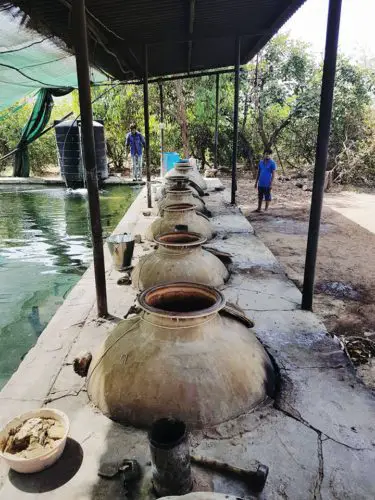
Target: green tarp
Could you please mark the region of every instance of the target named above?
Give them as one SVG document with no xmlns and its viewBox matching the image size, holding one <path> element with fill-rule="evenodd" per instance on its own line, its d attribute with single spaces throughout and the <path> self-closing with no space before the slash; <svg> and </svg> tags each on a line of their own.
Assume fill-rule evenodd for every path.
<svg viewBox="0 0 375 500">
<path fill-rule="evenodd" d="M 49 121 L 53 105 L 53 96 L 63 96 L 70 92 L 73 89 L 41 89 L 38 93 L 31 116 L 30 117 L 22 132 L 22 136 L 17 146 L 17 150 L 15 154 L 15 162 L 13 175 L 16 177 L 28 177 L 30 169 L 29 164 L 28 145 L 38 138 L 43 131 Z"/>
</svg>

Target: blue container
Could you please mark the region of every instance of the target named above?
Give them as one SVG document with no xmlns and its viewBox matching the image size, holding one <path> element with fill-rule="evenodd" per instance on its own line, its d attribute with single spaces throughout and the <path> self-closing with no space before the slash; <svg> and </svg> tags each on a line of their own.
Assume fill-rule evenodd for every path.
<svg viewBox="0 0 375 500">
<path fill-rule="evenodd" d="M 180 157 L 178 153 L 174 152 L 163 153 L 163 175 L 164 175 L 170 170 L 174 167 L 175 163 L 180 161 Z"/>
</svg>

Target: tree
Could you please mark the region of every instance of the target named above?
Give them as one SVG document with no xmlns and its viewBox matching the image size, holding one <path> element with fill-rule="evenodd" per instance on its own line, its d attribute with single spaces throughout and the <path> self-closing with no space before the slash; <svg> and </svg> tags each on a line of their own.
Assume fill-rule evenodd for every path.
<svg viewBox="0 0 375 500">
<path fill-rule="evenodd" d="M 16 105 L 0 114 L 0 157 L 4 156 L 16 148 L 22 134 L 22 129 L 26 124 L 31 114 L 34 102 L 32 98 L 23 103 L 17 103 Z M 29 146 L 29 155 L 31 171 L 35 175 L 40 175 L 46 172 L 48 168 L 57 166 L 57 153 L 55 135 L 53 128 Z M 54 100 L 55 104 L 51 114 L 51 118 L 47 127 L 51 125 L 55 119 L 59 119 L 71 111 L 70 98 L 59 98 Z M 10 156 L 5 160 L 0 163 L 0 171 L 12 167 L 14 160 L 14 156 Z"/>
<path fill-rule="evenodd" d="M 256 57 L 240 73 L 238 160 L 248 167 L 255 166 L 264 148 L 273 147 L 282 167 L 312 170 L 314 164 L 320 100 L 322 65 L 312 54 L 308 46 L 283 34 L 273 38 Z M 364 65 L 339 55 L 338 59 L 328 162 L 337 181 L 344 182 L 375 182 L 375 125 L 374 104 L 375 68 L 367 59 Z M 201 77 L 164 83 L 164 150 L 177 152 L 186 157 L 191 153 L 201 161 L 203 166 L 212 162 L 214 149 L 215 105 L 215 76 Z M 143 87 L 134 85 L 114 85 L 114 87 L 96 87 L 92 90 L 94 118 L 104 120 L 108 157 L 115 170 L 122 170 L 126 159 L 125 138 L 131 122 L 136 122 L 140 130 L 144 133 Z M 222 166 L 230 166 L 232 159 L 234 80 L 233 72 L 220 75 L 219 130 L 218 162 Z M 15 147 L 32 109 L 32 102 L 27 102 L 24 106 L 8 115 L 0 114 L 0 154 L 4 155 Z M 48 165 L 56 164 L 56 149 L 53 130 L 30 145 L 30 161 L 33 172 L 38 173 Z M 149 91 L 151 165 L 158 166 L 160 161 L 159 100 L 158 84 L 150 84 Z M 60 118 L 72 108 L 77 116 L 79 112 L 77 91 L 66 102 L 56 101 L 52 118 Z M 11 160 L 1 163 L 0 168 L 10 164 Z"/>
<path fill-rule="evenodd" d="M 279 35 L 272 40 L 258 56 L 255 64 L 248 64 L 247 86 L 245 92 L 245 111 L 243 123 L 246 124 L 247 114 L 252 110 L 259 135 L 264 149 L 272 147 L 277 141 L 283 130 L 287 127 L 306 110 L 310 102 L 309 90 L 316 70 L 316 64 L 305 43 L 298 41 L 290 40 L 287 35 Z M 245 125 L 242 129 L 245 133 Z"/>
</svg>

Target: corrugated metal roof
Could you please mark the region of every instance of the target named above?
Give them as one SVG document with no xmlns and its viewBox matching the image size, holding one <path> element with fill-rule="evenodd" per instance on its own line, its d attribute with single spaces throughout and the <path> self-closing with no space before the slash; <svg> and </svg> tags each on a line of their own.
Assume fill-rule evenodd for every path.
<svg viewBox="0 0 375 500">
<path fill-rule="evenodd" d="M 119 0 L 85 0 L 90 30 L 90 51 L 92 62 L 100 68 L 114 77 L 123 80 L 143 76 L 143 46 L 147 43 L 149 54 L 149 76 L 169 75 L 230 66 L 234 63 L 236 37 L 241 37 L 241 63 L 247 63 L 295 11 L 303 4 L 305 0 Z M 71 0 L 15 0 L 11 2 L 30 16 L 33 25 L 40 30 L 44 28 L 64 41 L 68 47 L 73 47 L 70 8 Z"/>
</svg>

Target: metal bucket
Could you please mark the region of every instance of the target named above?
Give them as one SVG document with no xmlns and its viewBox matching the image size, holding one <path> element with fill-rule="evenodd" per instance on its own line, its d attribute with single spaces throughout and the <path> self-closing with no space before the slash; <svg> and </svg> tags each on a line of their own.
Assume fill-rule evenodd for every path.
<svg viewBox="0 0 375 500">
<path fill-rule="evenodd" d="M 106 239 L 110 252 L 112 256 L 115 268 L 120 271 L 128 268 L 131 264 L 134 248 L 134 239 L 132 235 L 125 233 L 123 234 L 115 234 L 110 236 Z"/>
</svg>

